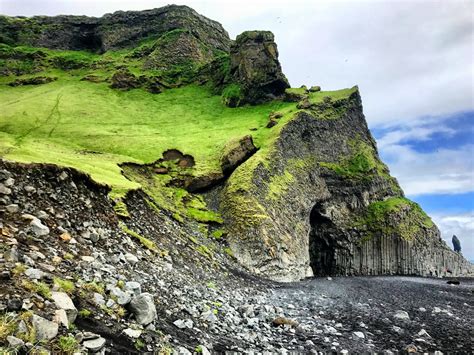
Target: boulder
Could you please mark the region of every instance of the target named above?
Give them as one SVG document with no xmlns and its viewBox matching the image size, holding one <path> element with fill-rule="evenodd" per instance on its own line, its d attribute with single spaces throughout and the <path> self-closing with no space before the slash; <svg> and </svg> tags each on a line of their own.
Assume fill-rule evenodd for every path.
<svg viewBox="0 0 474 355">
<path fill-rule="evenodd" d="M 233 140 L 226 144 L 224 151 L 220 160 L 221 168 L 225 176 L 226 175 L 230 175 L 237 167 L 254 154 L 257 150 L 253 142 L 252 136 L 248 135 L 237 140 Z"/>
<path fill-rule="evenodd" d="M 148 293 L 143 293 L 134 297 L 130 303 L 130 310 L 134 315 L 138 323 L 142 325 L 147 325 L 153 322 L 157 315 L 156 309 L 152 295 Z"/>
<path fill-rule="evenodd" d="M 47 341 L 55 338 L 58 333 L 58 324 L 36 315 L 32 315 L 32 325 L 35 331 L 36 336 L 36 340 L 40 341 L 45 340 Z"/>
<path fill-rule="evenodd" d="M 51 297 L 51 298 L 54 302 L 56 307 L 61 310 L 61 309 L 65 311 L 66 312 L 69 323 L 74 323 L 78 313 L 78 311 L 74 305 L 74 304 L 70 297 L 64 292 L 52 292 Z"/>
</svg>

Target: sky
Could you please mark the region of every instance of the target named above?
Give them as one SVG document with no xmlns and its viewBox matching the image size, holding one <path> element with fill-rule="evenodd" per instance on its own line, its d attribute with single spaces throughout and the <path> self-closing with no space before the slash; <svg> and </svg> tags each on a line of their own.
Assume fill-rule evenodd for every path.
<svg viewBox="0 0 474 355">
<path fill-rule="evenodd" d="M 200 13 L 221 23 L 232 38 L 246 30 L 262 29 L 274 32 L 279 49 L 282 68 L 293 87 L 319 85 L 325 90 L 359 86 L 369 127 L 377 140 L 380 155 L 400 183 L 407 196 L 419 203 L 437 224 L 450 247 L 453 233 L 460 238 L 464 256 L 474 261 L 474 61 L 474 27 L 473 22 L 474 2 L 469 0 L 400 0 L 396 1 L 282 0 L 237 1 L 229 0 L 189 0 L 172 2 L 190 6 Z M 0 0 L 0 13 L 10 15 L 46 15 L 69 14 L 99 16 L 119 10 L 142 10 L 168 5 L 169 1 L 151 0 Z"/>
</svg>

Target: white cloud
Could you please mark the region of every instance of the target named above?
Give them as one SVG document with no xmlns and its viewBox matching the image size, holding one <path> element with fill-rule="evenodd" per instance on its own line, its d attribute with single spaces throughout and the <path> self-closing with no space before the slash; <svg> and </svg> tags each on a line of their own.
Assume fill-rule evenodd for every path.
<svg viewBox="0 0 474 355">
<path fill-rule="evenodd" d="M 474 260 L 474 211 L 461 214 L 432 214 L 431 216 L 433 220 L 439 228 L 446 243 L 452 248 L 452 244 L 451 239 L 453 235 L 457 236 L 461 243 L 462 253 L 468 260 Z"/>
<path fill-rule="evenodd" d="M 267 29 L 275 32 L 283 68 L 293 86 L 317 84 L 327 89 L 337 89 L 358 84 L 362 93 L 367 118 L 371 127 L 397 124 L 410 121 L 417 117 L 428 115 L 432 116 L 473 109 L 473 24 L 472 15 L 474 4 L 471 0 L 447 1 L 443 0 L 377 1 L 293 0 L 230 1 L 214 0 L 173 1 L 193 7 L 201 13 L 222 23 L 232 37 L 245 30 L 254 29 Z M 14 15 L 57 14 L 61 13 L 97 15 L 118 10 L 137 10 L 165 6 L 170 0 L 100 0 L 0 0 L 0 12 Z"/>
<path fill-rule="evenodd" d="M 474 152 L 474 145 L 468 144 L 455 149 L 441 149 L 431 152 L 423 153 L 416 151 L 408 146 L 394 144 L 394 145 L 385 146 L 382 152 L 390 168 L 392 175 L 396 177 L 407 195 L 415 196 L 425 194 L 456 194 L 474 191 L 474 164 L 473 160 Z"/>
</svg>

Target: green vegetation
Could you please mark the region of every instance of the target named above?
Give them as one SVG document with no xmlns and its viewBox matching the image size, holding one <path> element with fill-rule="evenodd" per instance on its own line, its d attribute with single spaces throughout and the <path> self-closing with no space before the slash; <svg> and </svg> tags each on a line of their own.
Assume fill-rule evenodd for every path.
<svg viewBox="0 0 474 355">
<path fill-rule="evenodd" d="M 72 354 L 76 352 L 79 348 L 79 345 L 76 339 L 72 335 L 69 335 L 65 336 L 61 336 L 58 338 L 57 345 L 58 348 L 62 354 Z"/>
<path fill-rule="evenodd" d="M 0 315 L 0 342 L 5 343 L 6 343 L 6 340 L 7 336 L 12 335 L 15 331 L 17 327 L 17 321 L 16 316 L 12 314 L 7 313 L 5 314 Z"/>
<path fill-rule="evenodd" d="M 102 295 L 106 294 L 105 293 L 104 285 L 103 284 L 92 281 L 93 282 L 89 282 L 82 285 L 82 289 L 89 292 L 93 292 L 98 293 Z"/>
<path fill-rule="evenodd" d="M 214 239 L 219 240 L 225 235 L 225 230 L 221 229 L 218 229 L 214 231 L 211 234 L 211 235 Z"/>
<path fill-rule="evenodd" d="M 242 92 L 240 85 L 233 83 L 234 84 L 229 84 L 222 92 L 222 100 L 224 104 L 230 107 L 238 107 L 243 97 Z"/>
<path fill-rule="evenodd" d="M 277 200 L 282 194 L 288 190 L 289 186 L 293 183 L 295 179 L 293 175 L 286 169 L 282 175 L 273 175 L 270 179 L 268 186 L 268 197 L 272 200 Z"/>
<path fill-rule="evenodd" d="M 430 218 L 421 208 L 418 204 L 403 197 L 393 197 L 383 201 L 374 202 L 369 205 L 365 214 L 357 220 L 355 226 L 365 230 L 366 234 L 362 239 L 362 241 L 368 240 L 377 235 L 387 235 L 396 234 L 406 240 L 411 240 L 424 228 L 432 228 L 434 224 Z M 390 223 L 394 218 L 389 218 L 395 214 L 399 217 L 397 223 Z"/>
<path fill-rule="evenodd" d="M 319 163 L 320 166 L 333 170 L 337 174 L 345 178 L 352 179 L 370 179 L 375 175 L 389 177 L 388 169 L 377 157 L 373 146 L 361 140 L 354 140 L 349 142 L 351 154 L 349 156 L 341 158 L 338 163 L 322 162 Z"/>
<path fill-rule="evenodd" d="M 73 282 L 69 280 L 65 280 L 57 277 L 54 278 L 54 283 L 58 288 L 59 290 L 69 294 L 72 294 L 75 290 L 75 286 Z"/>
<path fill-rule="evenodd" d="M 154 252 L 158 252 L 158 249 L 155 243 L 147 238 L 142 236 L 135 232 L 129 229 L 124 223 L 120 223 L 120 228 L 121 226 L 122 231 L 136 239 L 145 247 L 150 250 Z"/>
<path fill-rule="evenodd" d="M 84 318 L 90 317 L 92 313 L 90 310 L 86 309 L 81 309 L 78 313 L 79 317 Z"/>
<path fill-rule="evenodd" d="M 28 291 L 36 293 L 47 299 L 50 299 L 52 295 L 49 285 L 43 282 L 34 281 L 30 281 L 25 279 L 21 281 L 21 286 Z"/>
</svg>

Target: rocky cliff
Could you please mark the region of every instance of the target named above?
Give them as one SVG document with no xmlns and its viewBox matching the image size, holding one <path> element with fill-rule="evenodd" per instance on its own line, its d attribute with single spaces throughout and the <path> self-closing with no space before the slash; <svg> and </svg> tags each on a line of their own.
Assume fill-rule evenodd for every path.
<svg viewBox="0 0 474 355">
<path fill-rule="evenodd" d="M 392 274 L 434 276 L 465 275 L 471 272 L 473 266 L 459 254 L 454 252 L 442 241 L 438 229 L 417 204 L 406 199 L 396 180 L 389 175 L 388 168 L 379 160 L 375 142 L 369 131 L 364 117 L 358 87 L 329 94 L 322 98 L 304 88 L 296 92 L 287 92 L 290 98 L 298 97 L 300 110 L 287 125 L 273 127 L 279 133 L 269 149 L 259 152 L 237 170 L 226 183 L 221 194 L 221 207 L 230 232 L 230 243 L 238 259 L 257 273 L 282 281 L 291 281 L 314 275 L 371 275 Z"/>
</svg>

